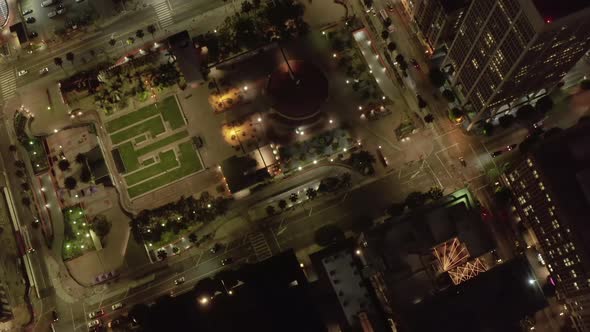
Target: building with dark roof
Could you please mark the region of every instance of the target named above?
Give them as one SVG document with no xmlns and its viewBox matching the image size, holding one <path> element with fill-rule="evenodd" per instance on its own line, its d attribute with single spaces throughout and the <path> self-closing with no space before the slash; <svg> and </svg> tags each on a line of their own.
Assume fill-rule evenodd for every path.
<svg viewBox="0 0 590 332">
<path fill-rule="evenodd" d="M 436 293 L 427 295 L 418 303 L 400 308 L 408 325 L 408 331 L 417 332 L 446 331 L 469 332 L 489 331 L 518 332 L 524 331 L 519 321 L 528 316 L 533 316 L 538 311 L 546 307 L 547 303 L 543 292 L 537 283 L 528 282 L 534 275 L 527 261 L 523 256 L 497 266 L 459 285 L 453 286 Z"/>
<path fill-rule="evenodd" d="M 590 47 L 590 2 L 585 0 L 554 1 L 550 0 L 479 0 L 471 2 L 456 36 L 444 61 L 445 69 L 450 75 L 451 85 L 458 95 L 461 105 L 466 111 L 476 113 L 472 120 L 471 125 L 481 119 L 497 116 L 501 113 L 513 110 L 542 96 L 549 89 L 553 88 L 586 52 Z"/>
<path fill-rule="evenodd" d="M 453 193 L 438 201 L 411 212 L 398 219 L 390 218 L 373 229 L 362 234 L 358 239 L 359 255 L 365 266 L 363 273 L 370 281 L 384 312 L 393 318 L 396 323 L 404 326 L 403 318 L 400 318 L 401 308 L 420 302 L 426 296 L 455 284 L 460 284 L 487 270 L 493 263 L 490 253 L 495 247 L 487 226 L 483 223 L 480 210 L 467 190 L 463 189 Z"/>
<path fill-rule="evenodd" d="M 422 0 L 415 3 L 414 8 L 413 17 L 424 39 L 429 45 L 431 49 L 436 49 L 443 46 L 449 47 L 462 21 L 466 10 L 472 0 Z"/>
<path fill-rule="evenodd" d="M 356 253 L 357 247 L 353 240 L 346 240 L 314 253 L 310 256 L 314 270 L 318 276 L 318 280 L 313 283 L 315 302 L 320 304 L 320 312 L 331 331 L 373 331 L 378 332 L 391 331 L 386 322 L 386 316 L 382 310 L 378 300 L 370 282 L 362 272 L 363 266 Z"/>
<path fill-rule="evenodd" d="M 244 266 L 230 273 L 240 281 L 232 287 L 227 277 L 228 271 L 222 271 L 213 279 L 205 279 L 214 289 L 208 294 L 207 301 L 203 301 L 203 283 L 199 281 L 193 290 L 173 297 L 165 296 L 150 307 L 148 317 L 142 324 L 144 331 L 223 332 L 246 331 L 269 332 L 323 332 L 327 331 L 317 312 L 309 294 L 309 285 L 305 276 L 293 251 L 289 250 L 259 263 Z M 221 283 L 225 278 L 226 282 Z"/>
<path fill-rule="evenodd" d="M 503 176 L 503 181 L 511 190 L 515 200 L 515 206 L 520 220 L 533 231 L 553 280 L 556 284 L 557 296 L 568 308 L 574 326 L 581 331 L 590 331 L 590 240 L 590 225 L 587 220 L 590 215 L 590 123 L 582 120 L 578 125 L 563 131 L 554 131 L 552 136 L 546 134 L 538 146 L 519 162 L 514 164 Z"/>
</svg>

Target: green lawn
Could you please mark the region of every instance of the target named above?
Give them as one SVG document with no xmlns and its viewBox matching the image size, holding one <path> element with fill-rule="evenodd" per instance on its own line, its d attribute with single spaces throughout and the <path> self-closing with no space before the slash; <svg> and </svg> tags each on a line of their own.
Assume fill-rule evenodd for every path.
<svg viewBox="0 0 590 332">
<path fill-rule="evenodd" d="M 163 138 L 151 144 L 145 146 L 135 151 L 136 155 L 140 156 L 160 149 L 164 147 L 169 144 L 173 143 L 186 137 L 188 137 L 188 131 L 182 131 Z"/>
<path fill-rule="evenodd" d="M 142 122 L 127 129 L 111 134 L 111 140 L 114 145 L 118 144 L 124 141 L 135 137 L 147 132 L 150 132 L 152 137 L 164 132 L 165 128 L 161 118 L 159 117 L 154 117 Z"/>
<path fill-rule="evenodd" d="M 75 258 L 89 251 L 95 250 L 94 244 L 89 234 L 90 226 L 87 222 L 84 211 L 81 207 L 77 206 L 64 209 L 63 211 L 64 219 L 64 231 L 63 254 L 64 260 Z"/>
<path fill-rule="evenodd" d="M 131 172 L 136 170 L 140 168 L 140 164 L 136 153 L 132 143 L 130 142 L 126 142 L 118 146 L 119 152 L 126 171 L 127 172 Z"/>
<path fill-rule="evenodd" d="M 179 144 L 180 156 L 179 155 L 180 167 L 174 169 L 150 180 L 128 188 L 128 192 L 131 198 L 132 198 L 175 181 L 190 174 L 200 171 L 203 167 L 203 166 L 199 158 L 191 141 Z"/>
<path fill-rule="evenodd" d="M 147 118 L 154 116 L 160 113 L 160 110 L 153 105 L 146 106 L 140 109 L 131 113 L 129 113 L 118 118 L 112 120 L 106 123 L 106 128 L 109 133 L 112 133 L 142 121 Z"/>
<path fill-rule="evenodd" d="M 160 102 L 158 107 L 161 111 L 161 113 L 165 121 L 168 122 L 172 130 L 180 128 L 185 126 L 185 121 L 180 109 L 177 104 L 176 98 L 170 97 Z"/>
<path fill-rule="evenodd" d="M 178 161 L 176 160 L 176 156 L 173 150 L 169 150 L 164 152 L 159 153 L 160 161 L 159 163 L 152 164 L 149 166 L 143 168 L 136 172 L 125 177 L 125 180 L 128 186 L 132 186 L 143 180 L 147 179 L 171 169 L 178 166 Z"/>
</svg>

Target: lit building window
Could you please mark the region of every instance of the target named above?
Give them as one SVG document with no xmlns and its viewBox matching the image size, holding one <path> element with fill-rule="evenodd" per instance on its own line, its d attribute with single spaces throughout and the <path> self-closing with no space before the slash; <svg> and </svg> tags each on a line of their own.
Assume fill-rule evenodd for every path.
<svg viewBox="0 0 590 332">
<path fill-rule="evenodd" d="M 576 278 L 577 276 L 577 275 L 574 269 L 573 269 L 569 272 L 571 272 L 572 278 Z"/>
<path fill-rule="evenodd" d="M 579 290 L 579 286 L 578 286 L 577 282 L 574 282 L 573 285 L 575 289 L 576 287 L 576 290 Z"/>
<path fill-rule="evenodd" d="M 560 225 L 557 220 L 553 220 L 552 223 L 552 225 L 554 229 L 558 229 L 560 226 Z"/>
<path fill-rule="evenodd" d="M 545 188 L 543 182 L 539 182 L 539 186 L 541 190 L 545 190 Z"/>
</svg>

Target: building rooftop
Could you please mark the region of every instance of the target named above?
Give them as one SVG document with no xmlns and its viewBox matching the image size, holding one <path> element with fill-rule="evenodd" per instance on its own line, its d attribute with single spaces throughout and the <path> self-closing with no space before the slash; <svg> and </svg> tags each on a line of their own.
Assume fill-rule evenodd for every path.
<svg viewBox="0 0 590 332">
<path fill-rule="evenodd" d="M 270 178 L 267 168 L 256 159 L 248 155 L 246 156 L 233 156 L 221 162 L 221 170 L 224 176 L 229 189 L 233 193 L 238 192 L 266 179 Z"/>
<path fill-rule="evenodd" d="M 182 31 L 168 38 L 168 41 L 171 47 L 172 52 L 176 58 L 178 66 L 185 78 L 187 84 L 200 83 L 204 81 L 203 77 L 200 70 L 200 52 L 194 45 L 187 31 Z"/>
<path fill-rule="evenodd" d="M 555 20 L 569 15 L 582 10 L 590 6 L 590 1 L 586 0 L 569 0 L 565 1 L 545 0 L 533 0 L 533 2 L 539 12 L 541 16 L 547 20 Z"/>
<path fill-rule="evenodd" d="M 294 252 L 290 250 L 282 253 L 260 263 L 244 266 L 236 271 L 238 277 L 243 283 L 233 289 L 233 295 L 217 295 L 205 305 L 200 304 L 194 290 L 175 297 L 164 297 L 150 307 L 150 331 L 223 332 L 237 331 L 280 332 L 326 332 L 325 326 L 319 317 L 309 296 L 309 286 Z"/>
<path fill-rule="evenodd" d="M 518 322 L 527 315 L 531 315 L 548 305 L 544 295 L 537 282 L 529 283 L 534 274 L 525 258 L 520 257 L 504 263 L 457 286 L 452 286 L 447 289 L 432 296 L 424 298 L 420 303 L 400 308 L 404 312 L 405 320 L 410 326 L 408 330 L 416 332 L 445 331 L 467 331 L 471 332 L 484 331 L 523 331 Z"/>
</svg>

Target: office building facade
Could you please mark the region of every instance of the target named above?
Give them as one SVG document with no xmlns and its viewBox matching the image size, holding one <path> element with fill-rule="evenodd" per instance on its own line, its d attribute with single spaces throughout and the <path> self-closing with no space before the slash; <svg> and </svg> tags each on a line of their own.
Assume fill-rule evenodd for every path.
<svg viewBox="0 0 590 332">
<path fill-rule="evenodd" d="M 421 0 L 416 3 L 413 15 L 413 18 L 420 31 L 424 40 L 429 46 L 431 50 L 435 50 L 440 47 L 444 46 L 449 47 L 461 23 L 470 2 L 470 0 Z"/>
<path fill-rule="evenodd" d="M 556 85 L 570 68 L 575 64 L 590 46 L 590 2 L 583 0 L 571 0 L 560 2 L 549 0 L 478 0 L 471 3 L 459 28 L 455 38 L 444 61 L 445 71 L 450 74 L 451 84 L 466 110 L 477 114 L 472 123 L 515 108 L 539 96 Z"/>
<path fill-rule="evenodd" d="M 515 200 L 515 206 L 519 221 L 524 223 L 535 235 L 538 248 L 542 253 L 553 281 L 556 285 L 558 299 L 567 306 L 572 325 L 579 331 L 590 331 L 590 267 L 589 244 L 590 228 L 588 221 L 590 209 L 590 124 L 579 124 L 574 127 L 543 140 L 535 150 L 505 173 L 502 178 L 511 190 Z"/>
</svg>

